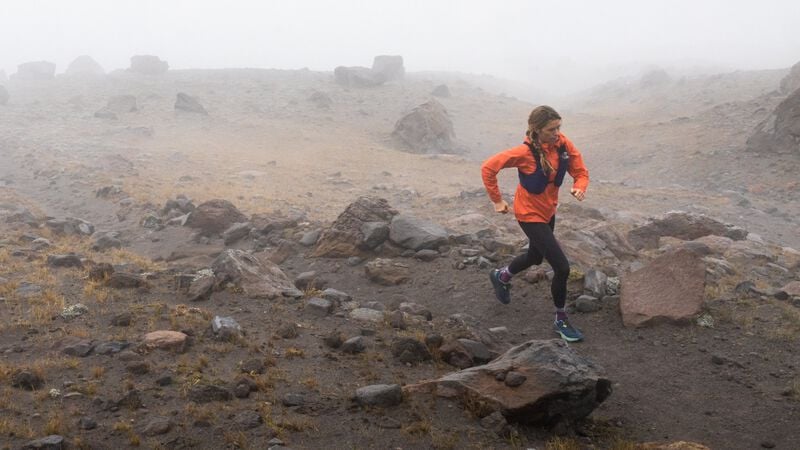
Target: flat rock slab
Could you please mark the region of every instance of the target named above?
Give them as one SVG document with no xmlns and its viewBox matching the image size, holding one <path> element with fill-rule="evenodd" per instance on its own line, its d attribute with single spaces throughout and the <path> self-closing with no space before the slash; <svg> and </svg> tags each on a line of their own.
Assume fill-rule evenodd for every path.
<svg viewBox="0 0 800 450">
<path fill-rule="evenodd" d="M 662 255 L 643 268 L 622 277 L 620 307 L 624 326 L 643 326 L 664 322 L 687 323 L 700 312 L 704 300 L 705 278 L 705 264 L 700 256 L 688 250 L 683 249 Z"/>
</svg>

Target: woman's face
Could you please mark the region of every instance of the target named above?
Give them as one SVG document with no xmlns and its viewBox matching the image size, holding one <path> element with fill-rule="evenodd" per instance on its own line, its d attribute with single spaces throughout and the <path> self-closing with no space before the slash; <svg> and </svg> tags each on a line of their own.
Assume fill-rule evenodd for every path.
<svg viewBox="0 0 800 450">
<path fill-rule="evenodd" d="M 553 144 L 557 141 L 560 132 L 561 120 L 557 119 L 549 121 L 543 128 L 541 128 L 538 132 L 540 143 Z"/>
</svg>

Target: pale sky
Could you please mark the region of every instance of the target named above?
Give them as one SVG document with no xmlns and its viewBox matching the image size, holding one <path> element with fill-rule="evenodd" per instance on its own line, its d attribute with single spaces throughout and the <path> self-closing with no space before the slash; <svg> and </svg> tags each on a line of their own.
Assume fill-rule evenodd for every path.
<svg viewBox="0 0 800 450">
<path fill-rule="evenodd" d="M 339 65 L 370 65 L 375 54 L 402 54 L 408 71 L 437 70 L 479 73 L 537 84 L 550 90 L 566 90 L 600 82 L 653 65 L 668 68 L 710 67 L 724 71 L 784 68 L 800 61 L 800 0 L 681 0 L 663 1 L 629 0 L 583 1 L 571 0 L 494 0 L 356 1 L 270 0 L 2 0 L 0 17 L 0 69 L 11 75 L 22 62 L 44 59 L 55 63 L 60 74 L 75 57 L 88 53 L 108 71 L 127 67 L 133 54 L 157 54 L 175 69 L 242 67 L 292 69 L 301 67 L 329 71 Z"/>
</svg>

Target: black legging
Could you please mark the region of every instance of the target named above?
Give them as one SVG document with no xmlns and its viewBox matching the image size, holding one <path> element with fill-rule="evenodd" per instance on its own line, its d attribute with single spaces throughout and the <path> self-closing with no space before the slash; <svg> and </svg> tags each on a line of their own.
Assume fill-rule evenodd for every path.
<svg viewBox="0 0 800 450">
<path fill-rule="evenodd" d="M 551 286 L 551 291 L 556 308 L 564 308 L 566 299 L 567 285 L 570 268 L 569 263 L 554 235 L 555 215 L 549 223 L 519 222 L 522 229 L 529 239 L 529 248 L 527 252 L 514 258 L 507 268 L 512 275 L 518 273 L 532 266 L 541 264 L 544 259 L 550 264 L 554 271 L 554 275 Z"/>
</svg>

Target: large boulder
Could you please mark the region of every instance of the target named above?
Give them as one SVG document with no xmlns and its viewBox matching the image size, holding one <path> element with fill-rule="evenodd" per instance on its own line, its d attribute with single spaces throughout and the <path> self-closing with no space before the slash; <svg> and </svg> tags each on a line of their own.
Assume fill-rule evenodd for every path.
<svg viewBox="0 0 800 450">
<path fill-rule="evenodd" d="M 25 80 L 46 80 L 53 79 L 55 75 L 56 65 L 53 63 L 45 61 L 36 61 L 34 62 L 29 62 L 18 65 L 17 73 L 12 76 L 16 79 Z"/>
<path fill-rule="evenodd" d="M 242 213 L 229 201 L 222 199 L 213 199 L 201 204 L 194 209 L 189 216 L 186 222 L 186 226 L 198 229 L 202 235 L 209 236 L 222 233 L 235 223 L 247 222 L 247 217 Z"/>
<path fill-rule="evenodd" d="M 83 77 L 94 77 L 103 76 L 105 73 L 104 69 L 92 58 L 86 54 L 78 57 L 70 63 L 64 75 Z"/>
<path fill-rule="evenodd" d="M 374 58 L 372 68 L 372 72 L 382 77 L 387 81 L 400 80 L 404 78 L 405 72 L 403 61 L 403 57 L 399 55 L 379 55 Z"/>
<path fill-rule="evenodd" d="M 739 227 L 723 223 L 704 215 L 677 211 L 673 211 L 660 218 L 653 219 L 644 225 L 633 229 L 628 234 L 628 242 L 637 249 L 648 248 L 657 248 L 660 237 L 668 236 L 684 240 L 691 240 L 710 235 L 724 236 L 736 240 L 744 240 L 747 236 L 747 231 Z"/>
<path fill-rule="evenodd" d="M 206 115 L 208 114 L 202 104 L 195 98 L 185 93 L 178 93 L 176 99 L 174 107 L 176 111 L 180 112 L 180 111 L 199 114 Z"/>
<path fill-rule="evenodd" d="M 763 122 L 757 126 L 754 132 L 747 141 L 747 146 L 752 150 L 788 154 L 800 155 L 800 87 L 779 104 L 770 116 Z"/>
<path fill-rule="evenodd" d="M 339 66 L 335 68 L 334 75 L 336 83 L 345 87 L 352 87 L 359 88 L 381 86 L 386 80 L 385 76 L 375 72 L 369 68 L 356 66 L 352 67 Z"/>
<path fill-rule="evenodd" d="M 645 267 L 621 277 L 621 288 L 620 307 L 623 323 L 627 326 L 643 326 L 662 322 L 687 323 L 700 312 L 704 301 L 706 267 L 701 255 L 686 249 L 681 249 L 674 252 L 664 254 L 652 261 Z"/>
<path fill-rule="evenodd" d="M 158 75 L 166 73 L 169 67 L 168 63 L 166 61 L 162 61 L 158 56 L 150 55 L 136 55 L 131 57 L 131 64 L 128 70 L 135 73 L 147 75 Z"/>
<path fill-rule="evenodd" d="M 398 214 L 392 218 L 390 229 L 389 237 L 392 242 L 402 247 L 413 250 L 431 249 L 435 249 L 448 243 L 448 235 L 445 229 L 436 223 L 406 214 Z"/>
<path fill-rule="evenodd" d="M 105 107 L 95 112 L 94 116 L 99 118 L 116 119 L 123 114 L 134 112 L 138 111 L 136 97 L 133 95 L 119 95 L 110 97 Z"/>
<path fill-rule="evenodd" d="M 242 291 L 248 298 L 264 298 L 271 299 L 283 296 L 295 295 L 297 290 L 284 272 L 274 263 L 238 249 L 228 249 L 221 253 L 214 261 L 212 266 L 217 286 L 223 287 L 229 283 Z"/>
<path fill-rule="evenodd" d="M 408 114 L 403 117 L 396 123 L 392 136 L 400 141 L 406 149 L 414 153 L 451 153 L 455 152 L 453 124 L 444 106 L 433 99 L 416 107 Z"/>
<path fill-rule="evenodd" d="M 780 92 L 784 94 L 789 94 L 799 89 L 800 89 L 800 62 L 794 64 L 787 75 L 781 80 L 780 85 Z"/>
<path fill-rule="evenodd" d="M 362 196 L 348 206 L 339 216 L 329 228 L 323 231 L 313 251 L 311 256 L 341 258 L 355 256 L 363 256 L 376 246 L 382 243 L 376 236 L 380 236 L 377 225 L 381 223 L 388 225 L 397 213 L 388 203 L 385 199 L 369 196 Z M 384 239 L 388 236 L 383 235 Z"/>
<path fill-rule="evenodd" d="M 552 426 L 560 422 L 573 423 L 587 416 L 611 394 L 611 381 L 600 376 L 598 367 L 589 360 L 580 356 L 566 343 L 559 340 L 532 340 L 512 348 L 496 359 L 487 364 L 470 368 L 446 375 L 439 379 L 405 387 L 406 393 L 410 394 L 434 392 L 437 396 L 453 398 L 469 406 L 482 417 L 498 411 L 509 420 L 526 424 Z"/>
</svg>

